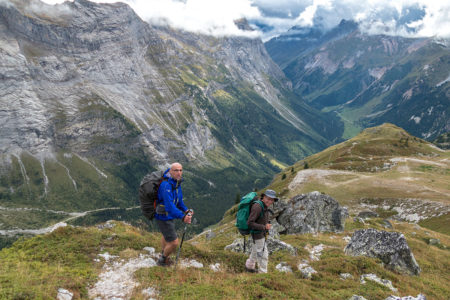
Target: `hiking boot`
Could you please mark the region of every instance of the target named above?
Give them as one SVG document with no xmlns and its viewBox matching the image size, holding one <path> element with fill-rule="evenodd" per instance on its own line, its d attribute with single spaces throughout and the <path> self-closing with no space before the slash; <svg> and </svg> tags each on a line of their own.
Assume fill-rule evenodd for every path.
<svg viewBox="0 0 450 300">
<path fill-rule="evenodd" d="M 158 266 L 170 266 L 174 263 L 173 262 L 169 257 L 164 257 L 166 256 L 161 255 L 157 261 L 158 262 L 156 262 Z"/>
<path fill-rule="evenodd" d="M 157 261 L 156 264 L 159 266 L 166 266 L 166 260 L 167 258 L 162 255 L 161 255 Z"/>
<path fill-rule="evenodd" d="M 246 266 L 245 265 L 245 269 L 247 272 L 254 273 L 258 272 L 257 269 L 253 269 L 249 268 Z"/>
</svg>

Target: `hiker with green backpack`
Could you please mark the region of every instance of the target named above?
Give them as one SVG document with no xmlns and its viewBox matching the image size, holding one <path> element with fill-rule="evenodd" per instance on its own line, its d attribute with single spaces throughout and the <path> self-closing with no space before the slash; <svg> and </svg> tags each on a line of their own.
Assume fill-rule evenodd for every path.
<svg viewBox="0 0 450 300">
<path fill-rule="evenodd" d="M 269 222 L 269 208 L 274 202 L 278 201 L 275 191 L 269 189 L 258 199 L 256 193 L 250 193 L 243 197 L 239 206 L 237 216 L 237 221 L 236 225 L 243 236 L 249 233 L 252 235 L 253 243 L 252 250 L 249 258 L 246 260 L 245 267 L 248 272 L 252 272 L 267 273 L 268 259 L 268 251 L 266 243 L 266 235 L 272 226 Z M 248 216 L 246 224 L 243 224 L 247 214 Z M 256 262 L 258 265 L 258 271 L 256 268 Z M 245 238 L 244 240 L 244 248 L 245 246 Z"/>
</svg>

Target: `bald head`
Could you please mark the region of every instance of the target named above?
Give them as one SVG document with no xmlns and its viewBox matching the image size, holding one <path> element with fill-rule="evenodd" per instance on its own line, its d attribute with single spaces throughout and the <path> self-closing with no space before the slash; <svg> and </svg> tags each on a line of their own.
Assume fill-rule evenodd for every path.
<svg viewBox="0 0 450 300">
<path fill-rule="evenodd" d="M 183 169 L 181 164 L 176 162 L 174 164 L 173 162 L 170 168 L 169 172 L 172 178 L 178 181 L 181 180 L 182 176 Z"/>
</svg>

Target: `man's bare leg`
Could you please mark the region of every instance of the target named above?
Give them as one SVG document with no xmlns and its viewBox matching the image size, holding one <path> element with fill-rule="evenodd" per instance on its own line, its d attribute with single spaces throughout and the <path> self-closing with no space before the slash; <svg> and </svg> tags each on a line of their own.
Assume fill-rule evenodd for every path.
<svg viewBox="0 0 450 300">
<path fill-rule="evenodd" d="M 179 243 L 179 242 L 178 238 L 171 242 L 169 242 L 163 241 L 165 242 L 164 251 L 164 255 L 165 257 L 169 257 L 175 250 L 177 247 Z"/>
</svg>

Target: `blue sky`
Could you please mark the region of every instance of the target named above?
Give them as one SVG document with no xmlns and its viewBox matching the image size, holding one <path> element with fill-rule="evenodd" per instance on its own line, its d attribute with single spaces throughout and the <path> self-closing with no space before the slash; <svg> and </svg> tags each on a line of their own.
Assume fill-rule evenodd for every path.
<svg viewBox="0 0 450 300">
<path fill-rule="evenodd" d="M 152 24 L 166 24 L 189 31 L 219 36 L 228 35 L 243 35 L 253 37 L 259 37 L 265 40 L 283 33 L 293 26 L 320 26 L 325 29 L 335 26 L 343 19 L 358 21 L 362 30 L 371 34 L 384 34 L 414 37 L 429 37 L 434 36 L 450 38 L 450 0 L 444 0 L 122 0 L 129 4 L 142 19 Z M 253 25 L 258 24 L 257 31 L 251 33 L 239 31 L 232 21 L 239 18 L 246 18 Z M 62 0 L 42 0 L 49 4 L 64 3 Z M 103 2 L 110 3 L 119 1 L 113 0 L 95 0 L 92 2 Z M 0 0 L 1 4 L 10 0 Z"/>
</svg>

